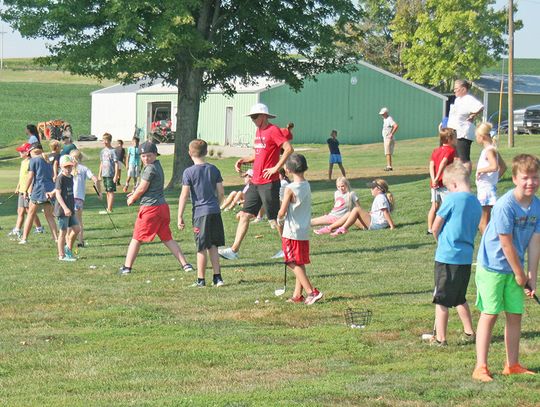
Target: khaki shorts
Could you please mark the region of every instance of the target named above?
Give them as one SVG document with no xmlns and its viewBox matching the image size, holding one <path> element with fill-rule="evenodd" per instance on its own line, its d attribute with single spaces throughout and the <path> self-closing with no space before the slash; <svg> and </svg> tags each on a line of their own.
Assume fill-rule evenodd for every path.
<svg viewBox="0 0 540 407">
<path fill-rule="evenodd" d="M 393 137 L 391 138 L 385 138 L 384 141 L 384 149 L 385 155 L 392 155 L 394 152 L 394 148 L 395 142 Z"/>
</svg>

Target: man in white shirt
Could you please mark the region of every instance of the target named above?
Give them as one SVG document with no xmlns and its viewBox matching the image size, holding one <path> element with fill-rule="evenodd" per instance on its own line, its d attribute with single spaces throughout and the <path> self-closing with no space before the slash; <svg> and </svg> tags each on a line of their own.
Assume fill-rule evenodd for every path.
<svg viewBox="0 0 540 407">
<path fill-rule="evenodd" d="M 382 134 L 384 145 L 384 150 L 386 158 L 386 166 L 385 171 L 393 171 L 392 162 L 392 157 L 394 150 L 395 141 L 394 140 L 394 136 L 398 128 L 398 125 L 389 114 L 389 109 L 383 106 L 379 112 L 383 119 L 383 123 Z"/>
</svg>

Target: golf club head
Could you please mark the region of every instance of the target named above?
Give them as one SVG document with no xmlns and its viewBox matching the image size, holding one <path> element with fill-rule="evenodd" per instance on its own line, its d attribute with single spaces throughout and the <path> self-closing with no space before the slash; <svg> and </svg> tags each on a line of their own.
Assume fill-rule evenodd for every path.
<svg viewBox="0 0 540 407">
<path fill-rule="evenodd" d="M 282 289 L 276 289 L 275 292 L 275 296 L 282 296 L 285 292 L 285 288 L 280 288 Z"/>
</svg>

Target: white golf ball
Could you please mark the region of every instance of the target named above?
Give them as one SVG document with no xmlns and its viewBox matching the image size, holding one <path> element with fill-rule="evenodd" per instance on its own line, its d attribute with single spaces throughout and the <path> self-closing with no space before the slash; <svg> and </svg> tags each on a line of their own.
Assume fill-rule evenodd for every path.
<svg viewBox="0 0 540 407">
<path fill-rule="evenodd" d="M 255 302 L 255 304 L 259 304 L 259 300 L 255 300 L 254 304 Z"/>
<path fill-rule="evenodd" d="M 151 283 L 151 280 L 146 280 L 147 285 L 148 284 Z"/>
<path fill-rule="evenodd" d="M 265 303 L 269 303 L 270 302 L 267 298 L 267 300 L 265 300 Z"/>
</svg>

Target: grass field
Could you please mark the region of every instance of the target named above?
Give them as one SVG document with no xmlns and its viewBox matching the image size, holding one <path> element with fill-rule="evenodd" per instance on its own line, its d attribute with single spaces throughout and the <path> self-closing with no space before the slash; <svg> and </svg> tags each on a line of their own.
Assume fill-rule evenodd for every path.
<svg viewBox="0 0 540 407">
<path fill-rule="evenodd" d="M 539 377 L 503 377 L 497 374 L 492 384 L 478 384 L 469 379 L 475 356 L 474 347 L 456 345 L 461 329 L 456 314 L 451 314 L 448 349 L 431 348 L 420 341 L 420 334 L 431 331 L 433 320 L 431 300 L 434 240 L 425 234 L 425 216 L 429 206 L 426 163 L 436 139 L 423 139 L 397 143 L 394 173 L 383 173 L 382 145 L 343 146 L 344 162 L 363 207 L 372 204 L 365 182 L 375 176 L 385 175 L 398 204 L 393 216 L 398 229 L 372 232 L 355 231 L 338 238 L 312 235 L 310 276 L 315 285 L 325 293 L 325 300 L 311 307 L 292 305 L 273 295 L 274 289 L 282 286 L 283 264 L 269 258 L 279 247 L 275 233 L 266 223 L 252 225 L 238 261 L 222 262 L 225 287 L 190 288 L 195 276 L 182 272 L 161 243 L 143 245 L 131 276 L 118 277 L 138 208 L 126 206 L 123 194 L 119 194 L 113 217 L 121 232 L 114 232 L 107 218 L 96 214 L 102 205 L 90 192 L 85 207 L 88 247 L 81 250 L 76 264 L 59 264 L 50 235 L 31 235 L 28 246 L 20 247 L 5 236 L 14 223 L 15 199 L 0 206 L 2 265 L 0 288 L 0 406 L 79 406 L 96 405 L 179 406 L 370 405 L 379 406 L 536 406 L 540 404 Z M 334 184 L 325 180 L 327 146 L 311 146 L 305 153 L 311 169 L 307 173 L 313 192 L 313 215 L 320 215 L 331 209 Z M 529 300 L 523 325 L 522 362 L 530 368 L 540 370 L 540 308 Z M 0 165 L 0 203 L 10 194 L 17 172 L 18 160 L 1 160 Z M 347 307 L 372 310 L 374 321 L 364 329 L 351 329 L 344 324 L 343 313 Z M 492 370 L 499 374 L 504 361 L 503 323 L 496 326 L 491 355 Z M 501 149 L 508 162 L 515 152 L 540 153 L 539 137 L 517 137 L 515 150 Z M 229 190 L 242 182 L 232 171 L 233 159 L 212 160 L 222 171 Z M 191 262 L 195 260 L 192 233 L 172 230 Z M 227 242 L 232 242 L 236 225 L 232 213 L 224 213 Z M 95 171 L 97 150 L 89 150 L 87 165 Z M 175 219 L 177 192 L 167 195 Z M 166 176 L 170 175 L 171 157 L 162 155 Z M 507 175 L 499 188 L 504 192 L 512 186 Z M 471 281 L 469 299 L 473 304 L 476 290 Z M 473 306 L 475 322 L 479 314 Z"/>
</svg>

